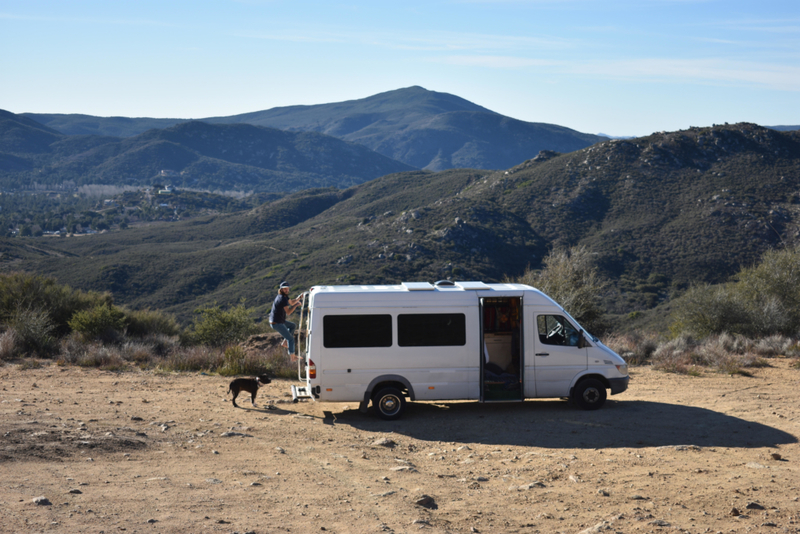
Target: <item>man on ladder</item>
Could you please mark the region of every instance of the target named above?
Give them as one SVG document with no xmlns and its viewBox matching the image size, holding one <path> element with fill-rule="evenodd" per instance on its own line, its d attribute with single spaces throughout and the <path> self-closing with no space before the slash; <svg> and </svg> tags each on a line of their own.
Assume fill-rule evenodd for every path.
<svg viewBox="0 0 800 534">
<path fill-rule="evenodd" d="M 285 338 L 282 345 L 288 348 L 290 357 L 293 362 L 297 361 L 294 336 L 295 329 L 298 328 L 296 324 L 287 320 L 287 316 L 292 314 L 301 303 L 301 298 L 289 299 L 288 295 L 291 288 L 285 280 L 280 285 L 279 292 L 274 301 L 269 317 L 269 322 L 272 328 L 278 332 Z"/>
</svg>

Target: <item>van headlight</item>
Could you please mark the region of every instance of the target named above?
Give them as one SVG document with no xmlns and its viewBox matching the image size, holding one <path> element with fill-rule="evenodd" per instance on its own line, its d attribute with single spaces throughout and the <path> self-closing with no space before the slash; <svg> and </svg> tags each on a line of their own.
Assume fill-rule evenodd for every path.
<svg viewBox="0 0 800 534">
<path fill-rule="evenodd" d="M 616 365 L 616 367 L 620 373 L 620 374 L 624 375 L 628 375 L 628 366 L 625 364 L 621 364 L 623 365 Z"/>
</svg>

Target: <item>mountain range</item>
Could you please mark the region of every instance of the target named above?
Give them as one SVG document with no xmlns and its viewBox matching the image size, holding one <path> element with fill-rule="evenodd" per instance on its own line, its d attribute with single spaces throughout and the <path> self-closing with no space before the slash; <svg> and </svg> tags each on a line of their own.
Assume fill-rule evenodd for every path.
<svg viewBox="0 0 800 534">
<path fill-rule="evenodd" d="M 570 152 L 604 140 L 602 136 L 583 133 L 558 125 L 520 121 L 494 112 L 459 97 L 414 86 L 374 95 L 363 99 L 319 105 L 281 107 L 239 115 L 198 119 L 207 124 L 247 124 L 295 132 L 316 132 L 361 145 L 390 158 L 415 168 L 435 171 L 453 168 L 505 169 L 532 157 L 542 150 Z M 182 119 L 165 119 L 113 117 L 107 118 L 82 115 L 42 114 L 25 113 L 24 116 L 66 135 L 90 135 L 132 137 L 154 128 L 164 129 L 186 121 Z"/>
<path fill-rule="evenodd" d="M 266 191 L 294 191 L 312 187 L 332 187 L 344 188 L 395 172 L 414 168 L 381 155 L 363 146 L 314 132 L 292 132 L 244 124 L 212 124 L 196 121 L 185 122 L 163 129 L 153 129 L 129 138 L 89 135 L 65 135 L 26 117 L 0 110 L 0 186 L 9 189 L 29 189 L 33 183 L 62 188 L 66 184 L 150 185 L 155 181 L 196 188 L 215 190 Z"/>
<path fill-rule="evenodd" d="M 45 240 L 15 239 L 3 246 L 3 269 L 22 269 L 49 274 L 78 288 L 112 291 L 122 304 L 170 310 L 186 320 L 199 305 L 211 302 L 234 303 L 243 297 L 261 313 L 266 311 L 281 280 L 289 280 L 298 292 L 314 284 L 371 283 L 451 279 L 497 281 L 521 274 L 527 267 L 538 268 L 550 249 L 584 245 L 595 255 L 600 271 L 611 283 L 602 301 L 621 321 L 633 321 L 629 312 L 641 312 L 663 323 L 670 299 L 695 283 L 722 283 L 744 266 L 753 265 L 765 250 L 800 244 L 800 131 L 782 132 L 744 123 L 658 133 L 635 139 L 605 141 L 567 154 L 546 151 L 502 171 L 480 170 L 410 171 L 391 174 L 347 188 L 306 189 L 244 212 L 139 227 L 91 237 Z"/>
</svg>

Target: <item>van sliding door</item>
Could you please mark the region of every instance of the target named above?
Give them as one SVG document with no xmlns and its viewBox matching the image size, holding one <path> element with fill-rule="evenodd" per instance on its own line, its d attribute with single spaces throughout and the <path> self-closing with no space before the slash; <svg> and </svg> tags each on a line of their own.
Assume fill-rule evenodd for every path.
<svg viewBox="0 0 800 534">
<path fill-rule="evenodd" d="M 481 348 L 480 401 L 485 402 L 510 401 L 524 401 L 523 373 L 524 367 L 522 304 L 522 297 L 482 297 L 480 301 L 480 314 L 481 320 L 480 331 Z"/>
</svg>

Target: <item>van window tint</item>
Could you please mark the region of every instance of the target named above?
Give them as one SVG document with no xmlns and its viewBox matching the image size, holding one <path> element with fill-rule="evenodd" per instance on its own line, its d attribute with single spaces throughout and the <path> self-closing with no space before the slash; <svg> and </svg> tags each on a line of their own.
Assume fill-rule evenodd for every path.
<svg viewBox="0 0 800 534">
<path fill-rule="evenodd" d="M 412 347 L 427 346 L 464 346 L 466 341 L 465 314 L 400 314 L 398 318 L 398 346 Z"/>
<path fill-rule="evenodd" d="M 538 333 L 541 343 L 550 345 L 577 346 L 579 341 L 579 332 L 565 317 L 558 315 L 539 315 L 537 319 Z"/>
<path fill-rule="evenodd" d="M 323 317 L 323 343 L 326 348 L 392 347 L 392 316 L 388 315 L 327 315 Z"/>
</svg>

